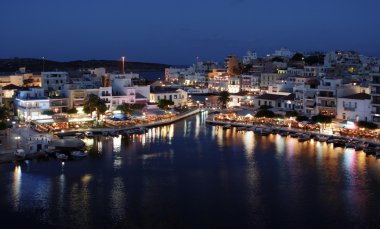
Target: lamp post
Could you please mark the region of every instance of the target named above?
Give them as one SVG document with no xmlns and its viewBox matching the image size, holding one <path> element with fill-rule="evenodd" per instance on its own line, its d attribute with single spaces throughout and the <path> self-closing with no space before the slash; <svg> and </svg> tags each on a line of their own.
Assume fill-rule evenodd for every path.
<svg viewBox="0 0 380 229">
<path fill-rule="evenodd" d="M 125 73 L 125 69 L 124 65 L 125 61 L 125 56 L 120 57 L 122 58 L 122 73 L 124 74 Z"/>
<path fill-rule="evenodd" d="M 16 136 L 15 139 L 17 142 L 17 148 L 19 148 L 19 144 L 20 136 Z"/>
</svg>

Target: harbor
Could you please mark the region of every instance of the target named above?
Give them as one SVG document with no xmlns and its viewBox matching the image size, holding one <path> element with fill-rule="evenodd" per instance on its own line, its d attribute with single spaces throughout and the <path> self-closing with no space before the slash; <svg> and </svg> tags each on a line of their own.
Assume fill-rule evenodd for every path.
<svg viewBox="0 0 380 229">
<path fill-rule="evenodd" d="M 44 134 L 38 133 L 28 128 L 17 129 L 7 138 L 9 147 L 3 145 L 0 151 L 0 163 L 14 162 L 18 162 L 26 160 L 41 159 L 46 159 L 50 157 L 66 160 L 70 158 L 62 156 L 57 157 L 57 153 L 67 155 L 74 151 L 84 152 L 85 145 L 81 138 L 99 136 L 110 136 L 117 137 L 120 135 L 126 136 L 136 134 L 146 134 L 147 129 L 171 124 L 187 118 L 202 112 L 206 112 L 206 110 L 197 108 L 185 113 L 176 116 L 167 120 L 129 127 L 119 128 L 108 128 L 86 129 L 71 131 L 59 132 L 55 134 Z M 16 145 L 11 144 L 16 141 Z"/>
</svg>

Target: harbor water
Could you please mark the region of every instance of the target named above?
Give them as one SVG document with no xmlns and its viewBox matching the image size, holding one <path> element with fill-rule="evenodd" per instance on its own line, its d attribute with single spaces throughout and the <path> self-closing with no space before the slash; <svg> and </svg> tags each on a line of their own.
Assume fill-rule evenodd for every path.
<svg viewBox="0 0 380 229">
<path fill-rule="evenodd" d="M 259 136 L 251 132 L 238 132 L 234 129 L 223 130 L 221 127 L 206 125 L 207 113 L 202 113 L 170 125 L 150 129 L 147 134 L 113 138 L 109 137 L 99 137 L 84 140 L 91 149 L 89 157 L 81 160 L 71 160 L 64 162 L 53 159 L 46 161 L 32 161 L 22 164 L 0 164 L 0 216 L 2 228 L 30 227 L 97 228 L 119 227 L 138 228 L 257 228 L 301 227 L 316 228 L 327 226 L 339 228 L 360 228 L 377 227 L 380 220 L 378 209 L 380 205 L 380 161 L 373 156 L 350 149 L 341 148 L 312 140 L 300 143 L 297 139 L 277 135 Z"/>
</svg>

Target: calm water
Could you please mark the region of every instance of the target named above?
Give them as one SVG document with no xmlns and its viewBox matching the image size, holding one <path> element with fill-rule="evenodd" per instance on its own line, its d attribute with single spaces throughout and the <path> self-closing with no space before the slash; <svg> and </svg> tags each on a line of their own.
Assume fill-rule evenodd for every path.
<svg viewBox="0 0 380 229">
<path fill-rule="evenodd" d="M 31 162 L 27 165 L 0 164 L 0 216 L 2 228 L 6 225 L 16 227 L 41 227 L 60 226 L 76 228 L 106 227 L 153 228 L 208 228 L 223 227 L 232 228 L 279 227 L 292 228 L 329 226 L 354 228 L 377 227 L 380 220 L 380 160 L 349 149 L 333 148 L 325 143 L 310 142 L 298 143 L 297 140 L 273 135 L 266 137 L 255 136 L 252 132 L 238 133 L 233 130 L 224 131 L 217 127 L 209 126 L 204 123 L 206 116 L 202 114 L 169 126 L 153 129 L 145 136 L 136 136 L 132 138 L 110 138 L 98 140 L 88 140 L 87 144 L 95 146 L 101 153 L 80 161 L 69 161 L 64 164 L 54 160 L 39 162 Z"/>
</svg>

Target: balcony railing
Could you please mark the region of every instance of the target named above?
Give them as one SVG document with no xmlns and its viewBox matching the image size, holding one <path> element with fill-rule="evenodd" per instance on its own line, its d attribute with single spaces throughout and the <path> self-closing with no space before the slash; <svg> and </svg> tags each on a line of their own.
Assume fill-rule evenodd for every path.
<svg viewBox="0 0 380 229">
<path fill-rule="evenodd" d="M 343 107 L 345 111 L 355 111 L 356 109 L 356 107 Z"/>
<path fill-rule="evenodd" d="M 325 107 L 336 108 L 336 105 L 334 104 L 324 104 L 318 103 L 320 104 L 316 104 L 321 107 Z"/>
</svg>

